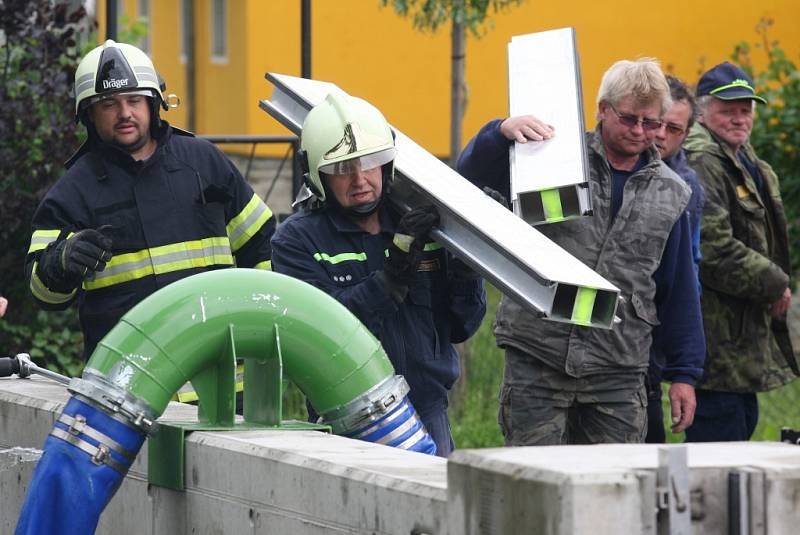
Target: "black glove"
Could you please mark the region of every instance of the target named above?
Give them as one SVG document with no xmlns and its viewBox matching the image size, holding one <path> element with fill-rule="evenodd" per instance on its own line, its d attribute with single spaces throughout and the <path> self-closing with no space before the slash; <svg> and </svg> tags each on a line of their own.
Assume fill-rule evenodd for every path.
<svg viewBox="0 0 800 535">
<path fill-rule="evenodd" d="M 105 226 L 98 229 L 85 229 L 74 234 L 67 239 L 55 242 L 47 247 L 38 260 L 38 273 L 44 284 L 53 291 L 67 292 L 72 291 L 85 279 L 93 276 L 95 272 L 103 271 L 107 262 L 111 260 L 112 240 L 101 232 L 111 227 Z"/>
<path fill-rule="evenodd" d="M 408 287 L 413 281 L 420 262 L 422 258 L 426 237 L 432 228 L 439 223 L 439 215 L 434 206 L 424 206 L 412 210 L 403 215 L 398 224 L 397 229 L 389 248 L 389 256 L 385 259 L 382 279 L 385 283 L 389 292 L 398 303 L 404 299 Z"/>
<path fill-rule="evenodd" d="M 499 203 L 507 209 L 511 209 L 510 208 L 508 201 L 500 192 L 490 187 L 487 186 L 483 188 L 483 192 L 488 196 L 494 200 Z"/>
<path fill-rule="evenodd" d="M 428 205 L 413 209 L 402 216 L 397 226 L 396 235 L 401 234 L 410 236 L 416 239 L 421 240 L 425 238 L 434 226 L 439 225 L 439 214 L 434 205 Z"/>
</svg>

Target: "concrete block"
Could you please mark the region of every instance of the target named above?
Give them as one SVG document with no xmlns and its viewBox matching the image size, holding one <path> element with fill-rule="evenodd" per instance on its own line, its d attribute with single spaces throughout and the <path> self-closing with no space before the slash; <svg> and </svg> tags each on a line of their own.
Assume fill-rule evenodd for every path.
<svg viewBox="0 0 800 535">
<path fill-rule="evenodd" d="M 183 533 L 204 534 L 238 533 L 295 535 L 339 533 L 389 534 L 444 534 L 446 514 L 446 460 L 439 458 L 312 431 L 263 430 L 235 432 L 194 432 L 187 435 L 185 455 L 186 490 L 182 493 L 147 484 L 147 444 L 142 448 L 120 488 L 100 518 L 97 535 L 128 533 L 146 535 Z M 37 378 L 29 380 L 0 380 L 0 436 L 12 446 L 17 442 L 41 446 L 69 395 L 62 386 Z M 0 518 L 14 526 L 34 467 L 12 477 L 9 492 L 19 499 L 0 500 Z M 196 407 L 171 402 L 162 418 L 172 421 L 195 421 Z"/>
<path fill-rule="evenodd" d="M 18 514 L 24 500 L 31 477 L 36 464 L 41 456 L 42 451 L 32 448 L 25 448 L 16 447 L 0 450 L 0 499 L 2 503 L 0 510 L 0 533 L 12 533 L 16 526 Z"/>
<path fill-rule="evenodd" d="M 659 447 L 687 447 L 691 504 L 691 530 L 696 533 L 727 533 L 735 520 L 750 533 L 781 534 L 795 532 L 800 518 L 800 448 L 788 444 L 764 443 L 724 443 L 659 446 L 649 445 L 608 445 L 514 448 L 457 451 L 448 459 L 448 534 L 498 534 L 503 533 L 580 534 L 655 533 L 658 529 L 654 496 Z M 743 480 L 743 500 L 735 515 L 729 496 L 732 472 Z"/>
</svg>

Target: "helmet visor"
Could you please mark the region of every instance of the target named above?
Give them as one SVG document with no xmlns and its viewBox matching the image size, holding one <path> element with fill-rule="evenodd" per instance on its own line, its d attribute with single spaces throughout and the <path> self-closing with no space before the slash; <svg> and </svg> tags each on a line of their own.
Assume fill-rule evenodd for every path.
<svg viewBox="0 0 800 535">
<path fill-rule="evenodd" d="M 139 90 L 129 90 L 112 93 L 107 93 L 95 96 L 83 101 L 87 104 L 80 103 L 85 106 L 89 106 L 101 100 L 112 99 L 121 96 L 128 96 L 137 95 L 149 97 L 154 97 L 154 93 L 153 90 L 147 89 L 143 89 Z"/>
<path fill-rule="evenodd" d="M 320 166 L 318 172 L 330 175 L 346 175 L 370 170 L 379 167 L 392 161 L 396 155 L 396 151 L 393 147 L 378 152 L 359 157 Z"/>
</svg>

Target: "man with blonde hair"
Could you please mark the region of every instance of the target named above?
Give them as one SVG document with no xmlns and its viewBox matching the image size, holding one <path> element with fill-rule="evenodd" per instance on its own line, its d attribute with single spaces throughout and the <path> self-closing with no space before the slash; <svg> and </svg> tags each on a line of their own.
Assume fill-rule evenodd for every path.
<svg viewBox="0 0 800 535">
<path fill-rule="evenodd" d="M 655 340 L 668 359 L 664 374 L 669 380 L 693 384 L 701 372 L 704 343 L 696 278 L 692 260 L 690 223 L 685 211 L 690 198 L 690 187 L 662 162 L 652 142 L 671 103 L 669 87 L 656 61 L 649 59 L 616 62 L 603 77 L 597 101 L 598 126 L 586 135 L 594 216 L 537 227 L 541 232 L 617 286 L 623 296 L 616 311 L 621 321 L 608 330 L 552 322 L 536 317 L 505 296 L 498 309 L 495 330 L 498 345 L 505 350 L 505 373 L 501 391 L 499 420 L 508 446 L 580 443 L 642 442 L 647 425 L 645 379 L 651 346 Z M 470 142 L 459 160 L 459 171 L 479 186 L 491 187 L 509 196 L 509 144 L 514 140 L 539 142 L 553 136 L 553 130 L 532 116 L 490 121 Z"/>
</svg>

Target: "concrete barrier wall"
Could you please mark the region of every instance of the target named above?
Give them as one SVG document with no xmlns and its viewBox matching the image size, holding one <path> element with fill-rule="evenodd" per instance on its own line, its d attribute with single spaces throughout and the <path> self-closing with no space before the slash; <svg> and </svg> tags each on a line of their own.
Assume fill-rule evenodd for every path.
<svg viewBox="0 0 800 535">
<path fill-rule="evenodd" d="M 651 445 L 612 445 L 458 450 L 447 460 L 311 431 L 192 432 L 185 441 L 185 492 L 179 492 L 147 484 L 147 446 L 142 449 L 119 491 L 101 517 L 97 533 L 176 534 L 383 534 L 390 535 L 535 534 L 558 535 L 576 534 L 735 533 L 783 535 L 796 532 L 800 521 L 800 447 L 776 443 L 728 443 L 661 446 Z M 0 379 L 0 533 L 12 532 L 36 458 L 20 448 L 40 448 L 69 395 L 63 387 L 39 378 L 27 379 Z M 682 493 L 684 529 L 658 512 L 657 503 L 666 488 L 658 475 L 660 447 L 675 454 L 675 448 L 687 448 L 682 466 L 671 467 L 686 480 Z M 196 408 L 172 402 L 161 419 L 190 422 L 196 418 Z M 729 497 L 735 478 L 741 501 L 735 509 Z M 678 498 L 667 485 L 670 500 Z"/>
<path fill-rule="evenodd" d="M 658 456 L 659 448 L 687 448 L 688 458 L 687 469 L 688 485 L 683 498 L 687 519 L 693 533 L 722 534 L 728 533 L 781 535 L 798 532 L 800 521 L 800 446 L 771 442 L 717 443 L 663 446 L 649 445 L 608 445 L 458 450 L 448 459 L 448 526 L 452 533 L 475 534 L 537 533 L 545 535 L 634 533 L 639 534 L 670 533 L 659 528 L 656 508 Z M 744 482 L 741 504 L 737 514 L 744 519 L 740 529 L 732 529 L 733 511 L 730 501 L 731 474 L 737 474 Z M 672 485 L 665 485 L 670 501 L 676 498 Z"/>
<path fill-rule="evenodd" d="M 343 533 L 408 534 L 445 533 L 446 503 L 446 460 L 312 431 L 193 432 L 186 437 L 185 493 L 147 485 L 147 446 L 143 447 L 124 482 L 100 519 L 97 534 L 135 533 L 140 534 L 289 534 L 293 535 Z M 69 395 L 63 387 L 40 378 L 25 379 L 0 379 L 0 450 L 18 446 L 40 448 Z M 194 419 L 195 407 L 172 402 L 162 418 L 170 421 Z M 2 500 L 0 520 L 13 528 L 22 500 Z M 23 496 L 33 468 L 30 463 L 12 479 L 14 496 Z"/>
</svg>

